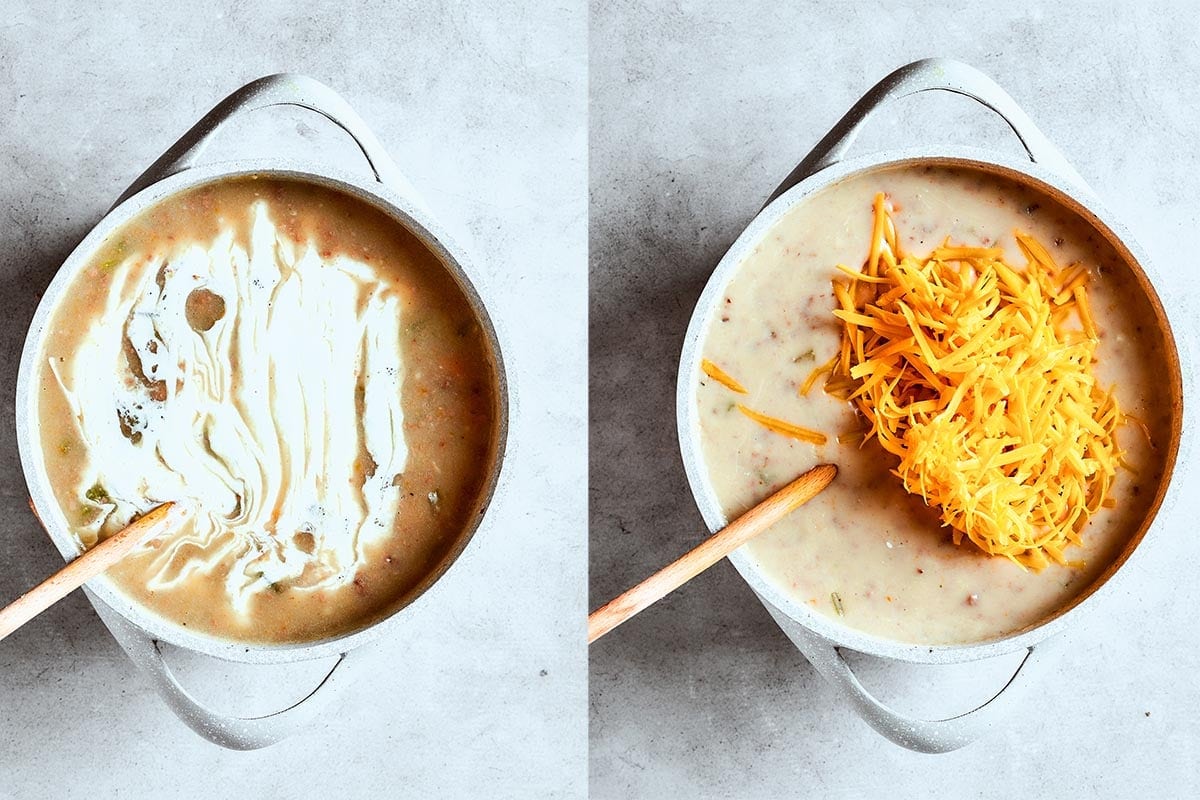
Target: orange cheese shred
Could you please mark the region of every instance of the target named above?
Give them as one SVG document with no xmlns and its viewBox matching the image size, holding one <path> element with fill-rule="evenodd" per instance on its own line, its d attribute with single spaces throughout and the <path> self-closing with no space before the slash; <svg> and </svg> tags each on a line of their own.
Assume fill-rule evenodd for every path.
<svg viewBox="0 0 1200 800">
<path fill-rule="evenodd" d="M 799 389 L 799 396 L 807 396 L 811 389 L 822 375 L 830 372 L 839 359 L 839 355 L 835 355 L 830 361 L 816 367 L 808 376 Z"/>
<path fill-rule="evenodd" d="M 747 417 L 773 432 L 786 436 L 819 445 L 827 444 L 827 436 L 822 433 L 787 422 L 767 415 L 749 408 L 739 403 L 737 408 Z"/>
<path fill-rule="evenodd" d="M 1015 239 L 1027 262 L 1022 268 L 1005 262 L 1004 249 L 943 243 L 923 259 L 896 252 L 897 233 L 884 193 L 875 196 L 871 246 L 861 279 L 845 268 L 834 286 L 843 343 L 827 369 L 826 392 L 850 399 L 867 423 L 863 442 L 874 439 L 898 460 L 894 472 L 908 490 L 938 509 L 956 544 L 967 538 L 984 552 L 1038 571 L 1053 562 L 1070 566 L 1065 549 L 1081 543 L 1083 529 L 1098 510 L 1115 506 L 1110 487 L 1123 460 L 1115 435 L 1125 419 L 1111 390 L 1100 388 L 1092 371 L 1099 334 L 1086 289 L 1089 271 L 1079 264 L 1060 270 L 1042 243 L 1018 231 Z"/>
<path fill-rule="evenodd" d="M 734 392 L 741 394 L 747 394 L 747 390 L 737 381 L 713 362 L 704 358 L 701 362 L 702 371 L 709 377 L 715 380 Z"/>
</svg>

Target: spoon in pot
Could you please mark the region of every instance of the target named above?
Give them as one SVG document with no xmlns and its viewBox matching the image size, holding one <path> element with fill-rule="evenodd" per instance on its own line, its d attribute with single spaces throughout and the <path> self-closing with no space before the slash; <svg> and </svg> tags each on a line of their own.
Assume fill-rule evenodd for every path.
<svg viewBox="0 0 1200 800">
<path fill-rule="evenodd" d="M 88 550 L 34 588 L 0 611 L 0 641 L 58 601 L 121 560 L 139 545 L 155 537 L 174 531 L 186 515 L 183 506 L 169 502 L 158 506 L 135 520 L 123 529 Z"/>
<path fill-rule="evenodd" d="M 837 474 L 837 466 L 824 464 L 813 468 L 757 505 L 685 555 L 590 614 L 588 620 L 588 640 L 589 644 L 707 569 L 808 501 L 825 489 Z"/>
</svg>

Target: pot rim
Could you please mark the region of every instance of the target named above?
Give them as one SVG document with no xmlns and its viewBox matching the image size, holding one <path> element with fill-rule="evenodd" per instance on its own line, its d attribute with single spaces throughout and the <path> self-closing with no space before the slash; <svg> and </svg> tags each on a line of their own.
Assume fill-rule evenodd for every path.
<svg viewBox="0 0 1200 800">
<path fill-rule="evenodd" d="M 479 494 L 474 512 L 455 543 L 435 567 L 390 612 L 365 627 L 310 642 L 272 644 L 243 642 L 193 631 L 151 610 L 117 588 L 110 578 L 102 575 L 86 584 L 104 603 L 156 640 L 225 660 L 261 664 L 286 663 L 340 655 L 373 641 L 402 623 L 403 612 L 415 605 L 461 558 L 481 524 L 500 484 L 507 445 L 511 400 L 499 335 L 471 276 L 476 272 L 469 258 L 423 208 L 382 182 L 297 159 L 259 158 L 224 161 L 186 169 L 155 182 L 113 207 L 100 219 L 64 261 L 42 295 L 26 336 L 19 365 L 15 403 L 16 430 L 21 463 L 35 514 L 60 553 L 69 561 L 82 553 L 51 490 L 35 425 L 38 418 L 37 363 L 50 317 L 76 274 L 111 234 L 150 208 L 180 193 L 205 184 L 252 176 L 307 182 L 341 192 L 373 206 L 419 239 L 441 262 L 460 287 L 480 322 L 494 364 L 497 419 L 491 471 Z"/>
<path fill-rule="evenodd" d="M 1171 480 L 1181 445 L 1183 411 L 1183 381 L 1176 341 L 1165 310 L 1153 286 L 1156 272 L 1127 229 L 1104 207 L 1089 188 L 1071 182 L 1032 161 L 1012 159 L 986 150 L 966 147 L 924 146 L 870 153 L 837 162 L 806 177 L 762 208 L 729 248 L 716 266 L 696 303 L 686 333 L 677 377 L 676 398 L 677 431 L 685 472 L 694 499 L 711 534 L 728 523 L 708 479 L 699 438 L 698 412 L 694 398 L 704 335 L 726 286 L 751 250 L 782 217 L 817 192 L 858 174 L 914 165 L 952 166 L 1003 175 L 1052 197 L 1099 232 L 1129 264 L 1161 322 L 1169 362 L 1174 422 L 1162 479 L 1148 513 L 1121 555 L 1087 588 L 1060 609 L 1037 624 L 1000 637 L 963 644 L 921 644 L 888 639 L 846 626 L 785 595 L 741 548 L 728 558 L 759 598 L 831 644 L 873 656 L 916 663 L 943 664 L 980 660 L 1030 647 L 1062 631 L 1101 598 L 1112 594 L 1116 576 L 1140 548 L 1163 508 L 1173 504 L 1179 491 Z"/>
</svg>

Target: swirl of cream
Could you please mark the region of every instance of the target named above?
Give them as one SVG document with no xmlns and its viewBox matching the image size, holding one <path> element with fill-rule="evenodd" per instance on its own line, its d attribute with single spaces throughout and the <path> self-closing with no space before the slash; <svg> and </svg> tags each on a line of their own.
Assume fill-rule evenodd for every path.
<svg viewBox="0 0 1200 800">
<path fill-rule="evenodd" d="M 245 615 L 256 592 L 333 588 L 351 580 L 366 558 L 366 546 L 389 535 L 397 513 L 400 477 L 407 459 L 401 403 L 403 372 L 399 298 L 369 265 L 343 256 L 323 259 L 312 244 L 294 242 L 273 225 L 265 200 L 253 204 L 248 249 L 227 231 L 206 245 L 186 244 L 161 257 L 130 257 L 116 267 L 106 301 L 71 358 L 50 365 L 72 409 L 87 454 L 78 498 L 100 509 L 93 523 L 77 533 L 86 545 L 164 500 L 183 500 L 196 509 L 193 521 L 154 555 L 147 588 L 169 589 L 199 574 L 226 568 L 225 586 L 232 608 Z"/>
</svg>

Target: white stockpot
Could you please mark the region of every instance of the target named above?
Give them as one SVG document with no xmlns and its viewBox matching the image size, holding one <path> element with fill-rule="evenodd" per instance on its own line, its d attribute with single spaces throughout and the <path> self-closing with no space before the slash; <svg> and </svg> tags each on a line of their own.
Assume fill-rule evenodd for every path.
<svg viewBox="0 0 1200 800">
<path fill-rule="evenodd" d="M 851 175 L 910 164 L 963 167 L 1009 178 L 1036 189 L 1061 203 L 1102 235 L 1131 266 L 1161 323 L 1172 374 L 1164 375 L 1164 402 L 1171 403 L 1174 415 L 1165 473 L 1150 513 L 1120 558 L 1077 601 L 1036 626 L 993 641 L 957 646 L 909 644 L 869 635 L 841 624 L 785 594 L 742 549 L 729 558 L 788 637 L 814 667 L 876 732 L 905 747 L 924 752 L 943 752 L 959 748 L 979 737 L 1013 706 L 1052 660 L 1046 657 L 1062 630 L 1091 609 L 1098 595 L 1111 592 L 1126 561 L 1143 542 L 1161 504 L 1178 494 L 1170 479 L 1180 446 L 1184 394 L 1178 354 L 1165 313 L 1146 273 L 1152 273 L 1146 257 L 1122 225 L 1105 210 L 1083 179 L 1007 94 L 989 78 L 965 64 L 943 59 L 928 59 L 899 68 L 864 95 L 787 178 L 719 262 L 698 301 L 685 338 L 677 381 L 677 422 L 683 462 L 692 492 L 707 525 L 713 533 L 728 524 L 702 458 L 696 391 L 705 334 L 737 268 L 778 221 L 817 192 Z M 1019 138 L 1029 160 L 978 150 L 938 146 L 845 158 L 860 128 L 877 109 L 898 98 L 933 89 L 969 96 L 1000 115 Z M 923 664 L 944 664 L 974 661 L 1024 650 L 1025 654 L 1011 679 L 988 702 L 956 717 L 937 720 L 915 719 L 887 707 L 864 688 L 842 655 L 843 648 L 881 658 Z"/>
<path fill-rule="evenodd" d="M 60 553 L 69 560 L 80 555 L 80 547 L 55 499 L 46 472 L 38 427 L 38 359 L 51 315 L 74 279 L 109 235 L 153 206 L 192 187 L 246 175 L 297 179 L 339 191 L 371 205 L 412 233 L 435 254 L 457 282 L 479 320 L 496 369 L 498 430 L 496 450 L 479 502 L 481 511 L 490 503 L 498 482 L 507 438 L 509 396 L 497 333 L 470 276 L 474 271 L 469 258 L 438 225 L 359 115 L 333 90 L 305 76 L 282 74 L 255 80 L 224 99 L 148 169 L 129 188 L 68 257 L 48 287 L 33 318 L 21 358 L 16 393 L 16 424 L 21 460 L 34 509 Z M 152 612 L 123 593 L 102 576 L 84 587 L 90 602 L 125 652 L 150 678 L 173 711 L 198 734 L 231 749 L 253 749 L 273 744 L 292 734 L 328 707 L 349 680 L 357 651 L 403 624 L 406 608 L 440 578 L 465 549 L 483 515 L 478 512 L 437 570 L 422 580 L 404 608 L 360 631 L 307 643 L 274 645 L 247 644 L 197 633 Z M 311 693 L 284 711 L 256 718 L 225 715 L 203 706 L 182 687 L 163 658 L 160 645 L 164 642 L 216 658 L 255 664 L 275 664 L 339 656 L 329 673 Z M 372 170 L 373 179 L 335 173 L 320 165 L 274 157 L 200 165 L 196 163 L 212 137 L 233 117 L 270 106 L 293 106 L 310 110 L 325 117 L 350 135 Z"/>
</svg>

